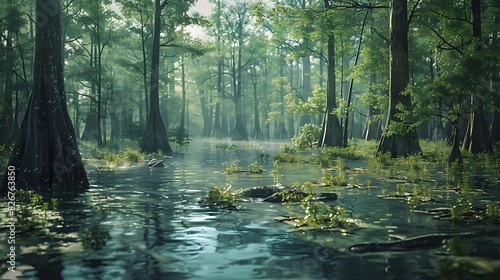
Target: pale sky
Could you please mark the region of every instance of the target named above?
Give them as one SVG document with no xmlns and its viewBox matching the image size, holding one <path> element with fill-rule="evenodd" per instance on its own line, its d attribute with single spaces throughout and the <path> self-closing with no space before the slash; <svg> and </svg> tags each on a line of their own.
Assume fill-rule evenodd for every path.
<svg viewBox="0 0 500 280">
<path fill-rule="evenodd" d="M 195 5 L 195 6 L 192 7 L 191 11 L 200 13 L 202 15 L 206 17 L 208 17 L 211 15 L 214 5 L 207 0 L 198 0 Z M 198 26 L 190 26 L 186 29 L 191 33 L 191 35 L 198 38 L 202 38 L 204 37 L 204 33 L 203 28 L 202 28 Z"/>
<path fill-rule="evenodd" d="M 198 0 L 192 9 L 192 10 L 200 13 L 201 15 L 208 16 L 212 13 L 212 10 L 214 6 L 213 4 L 208 1 L 210 0 Z"/>
</svg>

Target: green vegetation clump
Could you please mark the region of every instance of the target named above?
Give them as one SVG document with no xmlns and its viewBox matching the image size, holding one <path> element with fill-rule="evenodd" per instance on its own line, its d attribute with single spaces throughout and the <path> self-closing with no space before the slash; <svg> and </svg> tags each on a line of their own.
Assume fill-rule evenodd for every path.
<svg viewBox="0 0 500 280">
<path fill-rule="evenodd" d="M 322 175 L 321 182 L 327 186 L 342 186 L 346 185 L 346 181 L 345 176 L 344 174 L 340 174 L 336 176 L 332 176 L 334 175 L 330 173 L 324 171 Z"/>
<path fill-rule="evenodd" d="M 387 178 L 399 178 L 411 181 L 422 180 L 426 180 L 431 178 L 430 172 L 431 162 L 427 161 L 422 156 L 410 156 L 402 158 L 391 158 L 390 153 L 380 153 L 375 157 L 367 159 L 367 166 L 370 173 L 380 176 L 384 176 Z"/>
<path fill-rule="evenodd" d="M 239 198 L 236 194 L 231 191 L 231 187 L 229 184 L 227 187 L 215 186 L 208 192 L 206 196 L 199 201 L 200 204 L 208 206 L 220 206 L 224 208 L 234 207 L 233 203 L 239 200 Z"/>
<path fill-rule="evenodd" d="M 132 163 L 136 163 L 142 160 L 144 160 L 144 154 L 143 154 L 137 149 L 129 148 L 129 147 L 122 151 L 120 151 L 119 156 L 123 158 L 127 161 Z"/>
<path fill-rule="evenodd" d="M 280 152 L 277 153 L 274 157 L 274 161 L 283 162 L 293 163 L 294 162 L 298 162 L 302 160 L 302 156 L 298 153 L 298 151 L 296 147 L 291 147 L 285 144 L 284 143 L 281 147 Z"/>
<path fill-rule="evenodd" d="M 184 128 L 180 127 L 177 127 L 171 130 L 170 130 L 168 135 L 169 140 L 179 145 L 183 145 L 188 144 L 192 141 L 191 140 L 189 137 L 188 131 Z"/>
<path fill-rule="evenodd" d="M 264 170 L 262 165 L 259 165 L 257 161 L 254 162 L 248 165 L 248 169 L 253 173 L 260 173 L 264 171 L 262 170 Z"/>
<path fill-rule="evenodd" d="M 355 222 L 355 220 L 346 216 L 346 209 L 342 207 L 338 206 L 334 207 L 318 202 L 305 202 L 301 205 L 306 215 L 297 216 L 295 220 L 296 224 L 294 225 L 299 228 L 302 227 L 325 230 L 326 229 L 334 229 L 342 231 L 347 231 L 351 224 Z"/>
<path fill-rule="evenodd" d="M 313 124 L 305 124 L 305 125 L 301 127 L 299 134 L 296 137 L 292 138 L 292 142 L 298 149 L 303 150 L 307 148 L 312 148 L 316 147 L 319 138 L 321 133 L 321 127 L 318 126 Z"/>
<path fill-rule="evenodd" d="M 282 166 L 280 165 L 280 161 L 276 160 L 273 163 L 274 168 L 272 169 L 270 173 L 273 177 L 274 182 L 276 183 L 280 183 L 283 176 L 282 171 Z"/>
<path fill-rule="evenodd" d="M 280 196 L 283 203 L 289 203 L 304 202 L 310 200 L 313 194 L 312 189 L 313 183 L 308 181 L 301 185 L 299 182 L 295 182 L 292 186 L 291 189 L 287 189 L 280 192 L 279 193 Z"/>
<path fill-rule="evenodd" d="M 119 151 L 118 153 L 114 153 L 108 150 L 102 151 L 97 158 L 100 159 L 105 160 L 107 166 L 123 166 L 132 164 L 137 163 L 145 158 L 144 154 L 139 151 L 141 150 L 128 147 L 123 150 Z"/>
<path fill-rule="evenodd" d="M 232 174 L 234 173 L 243 170 L 241 169 L 243 168 L 236 163 L 232 163 L 225 169 L 227 173 L 228 174 Z"/>
</svg>

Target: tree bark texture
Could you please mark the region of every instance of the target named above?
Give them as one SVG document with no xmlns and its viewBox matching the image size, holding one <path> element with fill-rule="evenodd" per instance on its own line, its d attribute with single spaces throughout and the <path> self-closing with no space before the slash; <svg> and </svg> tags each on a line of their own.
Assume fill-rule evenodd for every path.
<svg viewBox="0 0 500 280">
<path fill-rule="evenodd" d="M 160 42 L 161 13 L 166 2 L 160 5 L 160 0 L 155 0 L 155 11 L 154 28 L 152 57 L 150 87 L 150 113 L 147 119 L 147 123 L 144 135 L 141 142 L 140 147 L 144 152 L 149 153 L 160 151 L 164 153 L 170 153 L 172 150 L 168 142 L 167 133 L 160 114 L 159 97 L 159 64 Z"/>
<path fill-rule="evenodd" d="M 472 153 L 493 152 L 493 148 L 484 110 L 483 102 L 481 98 L 477 96 L 472 96 L 471 102 L 475 110 L 471 112 L 468 127 L 463 144 L 463 148 L 468 150 Z M 481 0 L 472 0 L 472 13 L 473 39 L 477 45 L 476 51 L 480 52 L 481 50 L 480 44 L 481 38 Z"/>
<path fill-rule="evenodd" d="M 14 140 L 16 129 L 14 118 L 13 95 L 13 75 L 14 73 L 12 56 L 13 52 L 12 33 L 11 31 L 7 31 L 6 41 L 5 62 L 2 68 L 4 68 L 4 75 L 5 79 L 4 94 L 3 113 L 0 117 L 0 130 L 3 132 L 0 136 L 0 144 L 4 144 L 9 143 Z"/>
<path fill-rule="evenodd" d="M 16 168 L 16 189 L 34 189 L 40 191 L 46 191 L 64 187 L 82 186 L 86 188 L 89 184 L 77 145 L 75 132 L 68 113 L 64 85 L 62 68 L 61 31 L 60 21 L 61 13 L 60 0 L 54 0 L 48 1 L 36 0 L 36 45 L 34 67 L 33 92 L 30 97 L 28 107 L 21 124 L 17 138 L 8 165 Z M 6 191 L 7 172 L 1 190 Z"/>
<path fill-rule="evenodd" d="M 334 110 L 335 110 L 337 106 L 336 102 L 335 83 L 335 63 L 334 50 L 335 52 L 334 43 L 334 35 L 332 34 L 328 36 L 328 46 L 327 55 L 328 59 L 327 64 L 327 93 L 326 108 L 323 123 L 322 133 L 318 142 L 318 147 L 340 147 L 342 144 L 342 129 L 339 121 L 337 115 L 334 114 Z"/>
<path fill-rule="evenodd" d="M 408 45 L 408 33 L 407 4 L 406 0 L 391 0 L 390 19 L 390 81 L 389 104 L 389 110 L 385 130 L 382 136 L 377 152 L 381 153 L 390 152 L 392 157 L 398 157 L 412 155 L 416 155 L 421 153 L 417 132 L 412 130 L 404 134 L 388 133 L 389 127 L 392 122 L 402 122 L 396 115 L 400 111 L 395 107 L 400 103 L 409 108 L 411 107 L 411 96 L 402 94 L 408 84 L 409 80 Z"/>
</svg>

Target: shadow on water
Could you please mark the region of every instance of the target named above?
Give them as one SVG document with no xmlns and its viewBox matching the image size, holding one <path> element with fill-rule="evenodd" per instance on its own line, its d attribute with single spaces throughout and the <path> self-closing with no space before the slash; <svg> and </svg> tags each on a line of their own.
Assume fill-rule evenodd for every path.
<svg viewBox="0 0 500 280">
<path fill-rule="evenodd" d="M 61 199 L 58 209 L 58 218 L 44 229 L 21 234 L 16 238 L 19 245 L 17 264 L 23 279 L 195 279 L 441 279 L 437 274 L 428 271 L 436 271 L 438 248 L 419 250 L 358 254 L 348 251 L 351 244 L 366 242 L 387 241 L 389 234 L 413 236 L 446 230 L 459 231 L 469 226 L 457 226 L 412 212 L 408 203 L 378 199 L 381 189 L 390 187 L 366 174 L 355 174 L 361 182 L 370 179 L 380 187 L 372 189 L 337 189 L 340 198 L 334 203 L 347 209 L 347 215 L 358 217 L 370 226 L 347 234 L 338 232 L 289 232 L 290 226 L 273 220 L 280 215 L 289 215 L 300 206 L 260 202 L 242 203 L 240 212 L 198 206 L 198 201 L 212 186 L 232 184 L 234 189 L 273 184 L 274 179 L 270 172 L 273 168 L 272 155 L 279 150 L 279 143 L 238 144 L 226 147 L 215 143 L 192 143 L 173 155 L 164 159 L 165 168 L 148 168 L 145 163 L 139 166 L 100 172 L 94 167 L 87 167 L 92 186 L 86 191 Z M 284 171 L 283 183 L 290 185 L 296 181 L 318 180 L 321 176 L 321 169 L 310 165 L 297 165 Z M 258 160 L 267 172 L 258 175 L 238 174 L 228 175 L 223 173 L 225 167 L 236 160 L 241 167 Z M 500 253 L 490 248 L 489 254 L 498 258 Z M 480 250 L 487 251 L 490 243 L 483 243 Z M 261 154 L 271 154 L 271 159 L 263 160 Z M 491 235 L 499 232 L 496 226 Z M 494 237 L 487 242 L 498 242 Z"/>
</svg>

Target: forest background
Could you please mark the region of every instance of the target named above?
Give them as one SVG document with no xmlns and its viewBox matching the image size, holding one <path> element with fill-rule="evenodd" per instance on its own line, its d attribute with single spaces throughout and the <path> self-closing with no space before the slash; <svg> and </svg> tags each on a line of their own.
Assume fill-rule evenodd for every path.
<svg viewBox="0 0 500 280">
<path fill-rule="evenodd" d="M 189 136 L 249 140 L 289 139 L 310 135 L 310 146 L 348 147 L 354 139 L 379 140 L 377 152 L 389 152 L 395 157 L 421 153 L 418 139 L 445 140 L 453 147 L 449 161 L 461 161 L 460 149 L 474 153 L 493 152 L 495 143 L 500 142 L 499 54 L 499 3 L 491 0 L 400 1 L 326 1 L 309 0 L 255 1 L 197 1 L 193 0 L 163 1 L 56 0 L 60 9 L 61 65 L 67 109 L 77 140 L 94 143 L 101 148 L 116 146 L 125 139 L 134 141 L 145 152 L 171 152 L 170 142 L 185 144 Z M 10 151 L 29 105 L 30 95 L 34 91 L 37 6 L 51 1 L 3 0 L 0 5 L 1 57 L 0 141 L 3 150 Z"/>
</svg>

